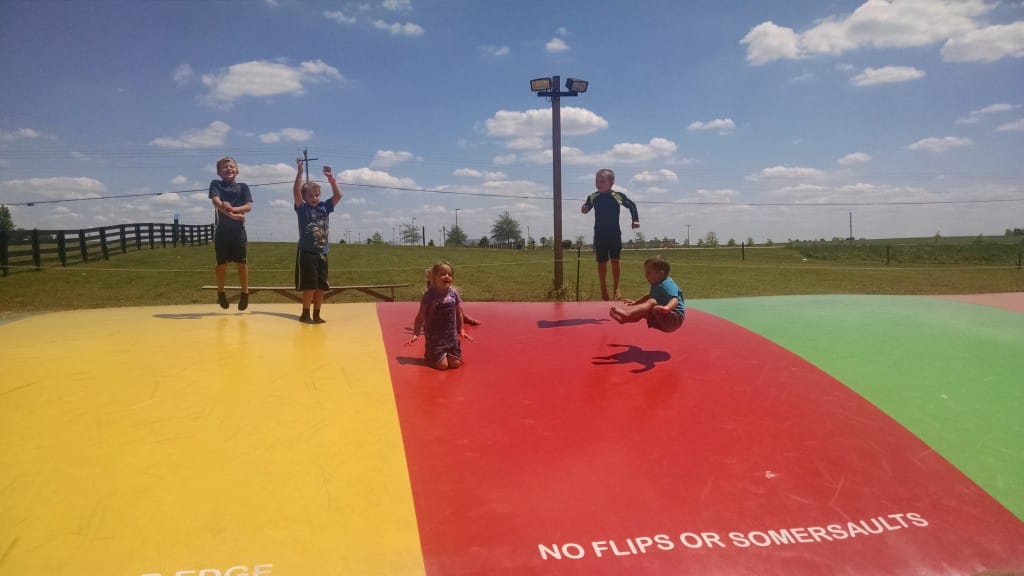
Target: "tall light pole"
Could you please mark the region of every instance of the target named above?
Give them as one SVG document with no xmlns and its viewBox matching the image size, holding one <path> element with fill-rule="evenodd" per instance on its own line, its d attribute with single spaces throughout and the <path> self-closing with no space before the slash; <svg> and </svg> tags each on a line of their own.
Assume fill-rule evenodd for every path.
<svg viewBox="0 0 1024 576">
<path fill-rule="evenodd" d="M 413 242 L 414 246 L 416 237 L 415 239 L 416 234 L 415 233 L 416 229 L 415 224 L 416 218 L 414 217 L 413 216 L 411 225 L 411 229 L 413 232 L 412 236 Z"/>
<path fill-rule="evenodd" d="M 560 98 L 564 96 L 574 97 L 588 90 L 588 82 L 584 80 L 568 78 L 566 84 L 567 91 L 560 91 L 560 76 L 555 75 L 550 78 L 542 78 L 531 80 L 531 90 L 535 92 L 537 96 L 550 98 L 552 106 L 552 136 L 553 170 L 554 252 L 554 290 L 560 290 L 563 284 L 562 212 L 561 177 L 561 159 Z"/>
<path fill-rule="evenodd" d="M 686 224 L 687 230 L 687 237 L 686 244 L 688 248 L 690 245 L 690 224 Z"/>
</svg>

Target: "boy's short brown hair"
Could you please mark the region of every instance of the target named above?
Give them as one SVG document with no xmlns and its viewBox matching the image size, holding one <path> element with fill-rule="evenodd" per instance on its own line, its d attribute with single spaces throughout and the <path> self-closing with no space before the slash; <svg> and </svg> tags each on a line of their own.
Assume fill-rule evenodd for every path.
<svg viewBox="0 0 1024 576">
<path fill-rule="evenodd" d="M 237 167 L 237 163 L 234 158 L 226 156 L 219 159 L 216 164 L 216 168 L 218 172 L 221 170 L 222 166 L 229 163 L 233 164 Z"/>
<path fill-rule="evenodd" d="M 320 190 L 320 184 L 313 182 L 307 182 L 302 185 L 300 192 L 301 197 L 305 200 L 308 192 L 315 190 Z"/>
<path fill-rule="evenodd" d="M 663 273 L 667 276 L 670 271 L 670 263 L 658 256 L 646 259 L 644 263 L 645 268 L 649 266 Z"/>
</svg>

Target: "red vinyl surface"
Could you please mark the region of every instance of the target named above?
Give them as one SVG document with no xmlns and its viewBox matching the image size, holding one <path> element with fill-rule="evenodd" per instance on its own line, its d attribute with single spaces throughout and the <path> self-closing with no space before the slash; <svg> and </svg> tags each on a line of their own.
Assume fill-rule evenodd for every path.
<svg viewBox="0 0 1024 576">
<path fill-rule="evenodd" d="M 406 347 L 416 304 L 378 305 L 403 437 L 426 570 L 429 575 L 480 574 L 941 574 L 1024 569 L 1024 525 L 991 497 L 894 420 L 827 374 L 769 341 L 723 319 L 692 309 L 681 331 L 666 335 L 639 324 L 622 326 L 608 319 L 606 304 L 467 303 L 467 311 L 485 323 L 470 330 L 476 341 L 463 344 L 464 367 L 444 373 L 421 364 L 422 340 Z"/>
</svg>

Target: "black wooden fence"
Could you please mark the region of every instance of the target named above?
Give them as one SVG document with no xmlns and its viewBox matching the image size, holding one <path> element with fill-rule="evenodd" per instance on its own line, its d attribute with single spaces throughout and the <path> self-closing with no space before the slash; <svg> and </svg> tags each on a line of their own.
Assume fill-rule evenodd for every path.
<svg viewBox="0 0 1024 576">
<path fill-rule="evenodd" d="M 213 224 L 195 225 L 156 223 L 135 223 L 74 230 L 0 230 L 0 268 L 5 278 L 11 270 L 38 270 L 45 266 L 65 266 L 101 259 L 108 260 L 112 254 L 125 254 L 130 248 L 137 251 L 146 248 L 206 245 L 213 240 Z"/>
</svg>

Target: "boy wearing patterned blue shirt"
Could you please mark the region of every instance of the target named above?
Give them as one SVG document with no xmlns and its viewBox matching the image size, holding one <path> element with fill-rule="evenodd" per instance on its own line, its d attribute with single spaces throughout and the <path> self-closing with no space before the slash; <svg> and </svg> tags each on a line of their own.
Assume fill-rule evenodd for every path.
<svg viewBox="0 0 1024 576">
<path fill-rule="evenodd" d="M 646 259 L 644 266 L 644 274 L 651 287 L 650 292 L 636 301 L 626 300 L 627 308 L 611 307 L 610 316 L 620 323 L 630 323 L 646 319 L 648 327 L 670 333 L 680 328 L 685 319 L 685 303 L 682 291 L 669 275 L 670 267 L 669 263 L 659 257 Z"/>
<path fill-rule="evenodd" d="M 303 169 L 303 159 L 296 160 L 297 166 L 297 173 L 293 188 L 294 208 L 298 218 L 299 238 L 295 270 L 295 289 L 303 292 L 302 313 L 299 320 L 304 323 L 320 324 L 326 322 L 320 315 L 325 290 L 329 290 L 327 257 L 329 241 L 329 216 L 341 200 L 342 193 L 334 177 L 330 166 L 323 166 L 323 172 L 331 185 L 333 194 L 331 198 L 324 202 L 320 201 L 320 185 L 314 182 L 302 183 Z M 309 311 L 313 306 L 312 317 Z"/>
</svg>

